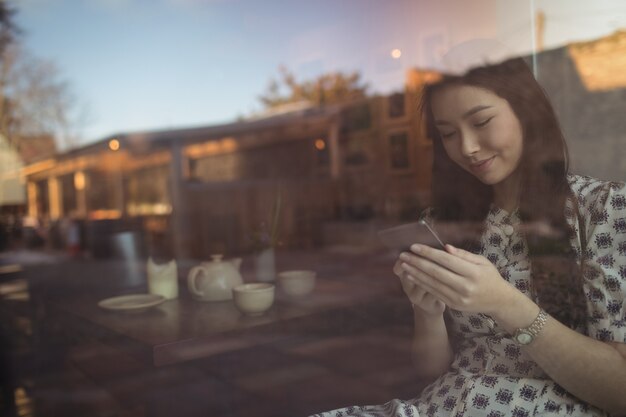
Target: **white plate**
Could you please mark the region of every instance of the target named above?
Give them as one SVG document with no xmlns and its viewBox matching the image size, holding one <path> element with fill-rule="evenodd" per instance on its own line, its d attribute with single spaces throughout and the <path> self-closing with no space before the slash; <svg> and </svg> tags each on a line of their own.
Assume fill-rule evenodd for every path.
<svg viewBox="0 0 626 417">
<path fill-rule="evenodd" d="M 132 312 L 142 312 L 158 305 L 165 301 L 164 297 L 160 295 L 146 294 L 136 294 L 132 295 L 118 296 L 102 300 L 97 304 L 102 308 L 113 311 Z"/>
</svg>

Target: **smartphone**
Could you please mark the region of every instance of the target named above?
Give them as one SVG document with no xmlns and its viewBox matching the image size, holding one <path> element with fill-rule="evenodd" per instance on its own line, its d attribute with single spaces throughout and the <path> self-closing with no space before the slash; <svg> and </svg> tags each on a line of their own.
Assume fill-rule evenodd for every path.
<svg viewBox="0 0 626 417">
<path fill-rule="evenodd" d="M 435 231 L 433 227 L 424 220 L 420 221 L 401 225 L 378 231 L 378 237 L 384 245 L 391 249 L 395 249 L 399 251 L 410 251 L 410 246 L 416 243 L 438 248 L 445 249 L 445 245 L 443 241 Z"/>
</svg>

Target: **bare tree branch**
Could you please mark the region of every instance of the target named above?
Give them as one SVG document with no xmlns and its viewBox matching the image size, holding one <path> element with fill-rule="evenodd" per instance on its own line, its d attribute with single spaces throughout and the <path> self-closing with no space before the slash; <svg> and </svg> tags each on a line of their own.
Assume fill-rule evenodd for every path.
<svg viewBox="0 0 626 417">
<path fill-rule="evenodd" d="M 34 57 L 13 44 L 5 50 L 0 63 L 0 133 L 4 134 L 11 142 L 17 145 L 24 138 L 45 135 L 52 135 L 56 140 L 58 145 L 65 147 L 72 146 L 75 139 L 72 134 L 73 122 L 73 112 L 76 102 L 67 82 L 61 79 L 60 72 L 54 63 Z"/>
</svg>

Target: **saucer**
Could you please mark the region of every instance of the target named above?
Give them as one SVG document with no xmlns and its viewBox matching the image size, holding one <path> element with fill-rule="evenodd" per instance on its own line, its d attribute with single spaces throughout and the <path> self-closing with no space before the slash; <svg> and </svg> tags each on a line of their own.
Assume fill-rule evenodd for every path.
<svg viewBox="0 0 626 417">
<path fill-rule="evenodd" d="M 102 308 L 113 311 L 130 312 L 136 313 L 145 311 L 162 303 L 166 300 L 162 295 L 148 294 L 134 294 L 132 295 L 126 295 L 109 298 L 99 301 L 98 305 Z"/>
</svg>

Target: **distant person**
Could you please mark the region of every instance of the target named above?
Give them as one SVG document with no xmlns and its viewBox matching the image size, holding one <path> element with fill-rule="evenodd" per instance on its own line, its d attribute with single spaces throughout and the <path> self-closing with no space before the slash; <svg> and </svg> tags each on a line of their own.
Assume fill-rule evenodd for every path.
<svg viewBox="0 0 626 417">
<path fill-rule="evenodd" d="M 42 231 L 39 219 L 34 216 L 25 216 L 23 222 L 23 233 L 25 244 L 27 248 L 37 248 L 43 246 L 44 242 L 44 239 L 42 235 Z"/>
<path fill-rule="evenodd" d="M 81 249 L 80 228 L 76 218 L 75 214 L 71 213 L 67 216 L 63 217 L 60 227 L 63 235 L 64 245 L 67 252 L 70 257 L 75 258 L 80 255 Z"/>
<path fill-rule="evenodd" d="M 476 65 L 464 73 L 444 76 L 438 81 L 425 87 L 422 110 L 434 148 L 433 207 L 424 214 L 432 222 L 478 222 L 483 226 L 473 245 L 463 249 L 449 245 L 443 250 L 417 245 L 400 255 L 393 269 L 413 307 L 414 323 L 413 354 L 418 376 L 430 382 L 424 390 L 405 400 L 393 400 L 383 405 L 355 406 L 319 414 L 323 416 L 465 416 L 469 417 L 584 416 L 626 415 L 626 188 L 624 183 L 606 182 L 569 173 L 566 144 L 550 102 L 522 59 L 509 59 L 501 63 Z"/>
<path fill-rule="evenodd" d="M 38 233 L 42 241 L 41 246 L 45 248 L 51 248 L 51 234 L 53 226 L 53 221 L 47 213 L 46 215 L 39 217 L 39 224 Z"/>
</svg>

